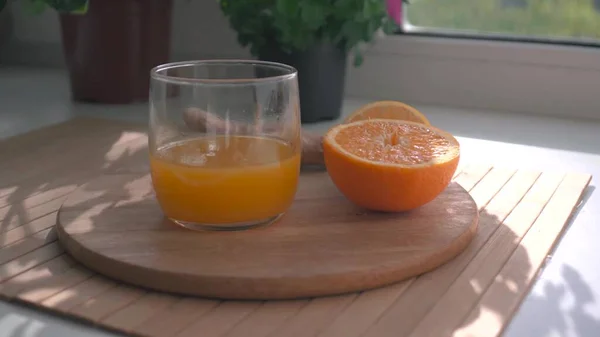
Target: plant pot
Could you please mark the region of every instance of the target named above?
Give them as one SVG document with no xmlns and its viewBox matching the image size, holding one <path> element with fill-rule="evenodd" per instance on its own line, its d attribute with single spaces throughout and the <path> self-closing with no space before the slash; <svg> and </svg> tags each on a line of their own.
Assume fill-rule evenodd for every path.
<svg viewBox="0 0 600 337">
<path fill-rule="evenodd" d="M 298 75 L 301 115 L 301 123 L 312 123 L 327 120 L 333 120 L 340 117 L 344 93 L 347 55 L 343 50 L 330 44 L 321 44 L 312 47 L 305 51 L 289 53 L 285 53 L 276 46 L 269 47 L 259 53 L 259 60 L 270 61 L 282 63 L 292 66 L 298 70 Z"/>
<path fill-rule="evenodd" d="M 70 79 L 72 98 L 77 101 L 120 104 L 147 101 L 149 88 L 149 73 L 151 68 L 169 61 L 172 0 L 90 0 L 88 12 L 82 15 L 74 14 L 61 14 L 60 19 L 65 57 Z"/>
</svg>

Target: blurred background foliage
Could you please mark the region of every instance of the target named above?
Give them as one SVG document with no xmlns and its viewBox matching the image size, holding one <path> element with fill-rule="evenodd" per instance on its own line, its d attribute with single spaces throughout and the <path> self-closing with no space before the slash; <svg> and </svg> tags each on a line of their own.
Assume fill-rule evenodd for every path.
<svg viewBox="0 0 600 337">
<path fill-rule="evenodd" d="M 442 0 L 411 0 L 408 9 L 407 17 L 410 24 L 420 27 L 445 28 L 475 31 L 546 37 L 600 38 L 600 0 Z"/>
</svg>

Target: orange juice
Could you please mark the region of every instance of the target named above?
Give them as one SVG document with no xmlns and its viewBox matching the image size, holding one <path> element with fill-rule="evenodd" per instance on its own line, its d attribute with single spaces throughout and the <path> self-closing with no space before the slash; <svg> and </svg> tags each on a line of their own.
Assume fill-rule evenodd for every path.
<svg viewBox="0 0 600 337">
<path fill-rule="evenodd" d="M 159 148 L 150 157 L 151 174 L 155 192 L 159 203 L 166 216 L 175 220 L 200 224 L 228 224 L 266 220 L 285 212 L 293 201 L 297 186 L 300 167 L 300 149 L 278 140 L 269 138 L 246 136 L 218 136 L 175 142 Z"/>
</svg>

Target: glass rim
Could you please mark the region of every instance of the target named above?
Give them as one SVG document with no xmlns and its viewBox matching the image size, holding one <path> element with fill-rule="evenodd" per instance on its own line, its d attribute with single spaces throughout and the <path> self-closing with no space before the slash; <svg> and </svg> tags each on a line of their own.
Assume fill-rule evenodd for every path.
<svg viewBox="0 0 600 337">
<path fill-rule="evenodd" d="M 205 60 L 199 60 L 172 62 L 161 64 L 152 68 L 150 72 L 151 79 L 174 84 L 194 84 L 217 85 L 233 86 L 238 85 L 250 85 L 260 83 L 270 83 L 288 80 L 295 78 L 298 72 L 294 67 L 282 63 L 267 61 L 244 59 L 209 59 Z M 262 66 L 276 68 L 289 72 L 279 75 L 257 78 L 241 78 L 221 79 L 199 78 L 191 78 L 167 75 L 160 73 L 166 70 L 197 66 L 209 65 L 245 65 L 258 67 Z"/>
</svg>

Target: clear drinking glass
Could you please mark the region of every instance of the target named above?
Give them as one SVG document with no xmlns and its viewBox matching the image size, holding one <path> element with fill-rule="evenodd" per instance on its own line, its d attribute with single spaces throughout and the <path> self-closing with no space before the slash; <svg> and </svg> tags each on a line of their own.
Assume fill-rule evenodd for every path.
<svg viewBox="0 0 600 337">
<path fill-rule="evenodd" d="M 237 230 L 271 223 L 280 217 L 292 204 L 297 187 L 300 168 L 301 145 L 299 100 L 296 70 L 292 67 L 277 63 L 246 60 L 211 60 L 173 63 L 157 66 L 151 72 L 149 145 L 152 182 L 158 202 L 166 216 L 179 225 L 192 229 Z"/>
</svg>

